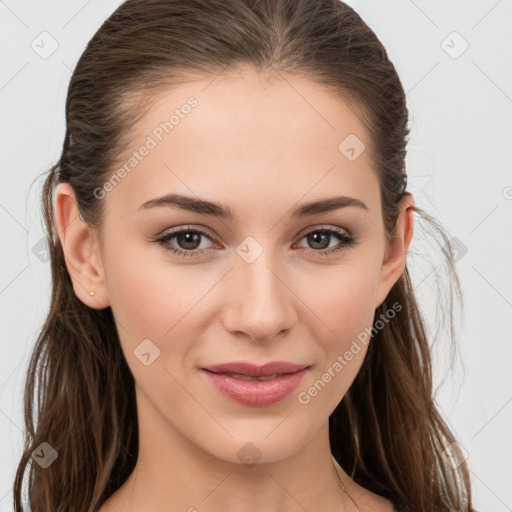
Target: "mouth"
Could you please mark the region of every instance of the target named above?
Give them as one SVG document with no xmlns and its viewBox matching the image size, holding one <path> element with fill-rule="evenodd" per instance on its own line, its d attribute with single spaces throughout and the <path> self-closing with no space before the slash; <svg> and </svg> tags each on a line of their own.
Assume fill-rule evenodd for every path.
<svg viewBox="0 0 512 512">
<path fill-rule="evenodd" d="M 271 380 L 288 374 L 286 373 L 278 373 L 268 376 L 264 376 L 254 377 L 243 374 L 236 373 L 222 372 L 211 372 L 216 373 L 220 375 L 224 375 L 230 377 L 244 380 L 248 380 L 255 381 L 253 380 L 262 381 L 266 381 Z"/>
<path fill-rule="evenodd" d="M 276 362 L 270 362 L 260 366 L 245 362 L 235 362 L 220 364 L 205 367 L 202 369 L 215 373 L 220 373 L 250 377 L 272 377 L 285 374 L 294 373 L 309 367 L 309 365 L 292 363 L 288 362 L 274 361 Z"/>
<path fill-rule="evenodd" d="M 298 364 L 279 362 L 272 362 L 259 367 L 250 363 L 236 362 L 201 368 L 202 373 L 206 376 L 209 382 L 223 395 L 237 402 L 247 406 L 267 406 L 277 403 L 289 395 L 293 390 L 297 388 L 310 366 Z"/>
</svg>

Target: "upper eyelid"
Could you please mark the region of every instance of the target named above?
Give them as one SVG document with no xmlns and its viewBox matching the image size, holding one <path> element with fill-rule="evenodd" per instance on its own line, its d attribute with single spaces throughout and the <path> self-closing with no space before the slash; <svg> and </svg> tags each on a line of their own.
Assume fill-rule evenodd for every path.
<svg viewBox="0 0 512 512">
<path fill-rule="evenodd" d="M 165 230 L 160 234 L 155 237 L 165 236 L 182 232 L 186 232 L 191 231 L 201 232 L 213 238 L 218 237 L 217 235 L 213 234 L 213 232 L 207 228 L 203 226 L 198 227 L 189 225 L 183 225 L 178 227 L 170 228 Z"/>
<path fill-rule="evenodd" d="M 347 229 L 346 228 L 336 227 L 324 225 L 325 226 L 320 226 L 306 229 L 306 231 L 302 231 L 302 236 L 304 236 L 312 232 L 321 231 L 327 231 L 338 232 L 342 231 L 346 233 L 350 236 L 352 236 L 351 232 Z"/>
</svg>

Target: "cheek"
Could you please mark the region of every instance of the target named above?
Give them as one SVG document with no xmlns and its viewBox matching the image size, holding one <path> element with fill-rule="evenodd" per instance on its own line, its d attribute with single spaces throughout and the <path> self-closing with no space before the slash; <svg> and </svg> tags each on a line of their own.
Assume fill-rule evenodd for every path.
<svg viewBox="0 0 512 512">
<path fill-rule="evenodd" d="M 374 299 L 379 266 L 368 258 L 358 257 L 324 273 L 316 272 L 313 280 L 303 281 L 302 293 L 309 307 L 321 320 L 321 326 L 316 333 L 312 333 L 320 350 L 317 369 L 308 381 L 302 386 L 298 398 L 299 403 L 308 406 L 309 410 L 316 410 L 318 414 L 332 412 L 346 392 L 357 375 L 363 362 L 371 338 L 370 334 L 375 312 Z"/>
<path fill-rule="evenodd" d="M 300 295 L 309 307 L 318 317 L 327 328 L 329 344 L 338 349 L 355 337 L 366 327 L 371 326 L 375 312 L 374 299 L 376 288 L 378 269 L 374 262 L 366 262 L 363 258 L 356 261 L 351 261 L 323 272 L 316 272 L 307 279 L 302 280 Z"/>
<path fill-rule="evenodd" d="M 125 353 L 130 356 L 143 340 L 150 339 L 160 350 L 159 363 L 176 366 L 177 361 L 182 361 L 201 337 L 201 332 L 208 326 L 206 309 L 211 299 L 213 289 L 221 276 L 219 273 L 206 268 L 202 271 L 191 265 L 178 266 L 165 260 L 165 252 L 156 251 L 152 248 L 121 250 L 116 246 L 115 256 L 106 270 L 108 278 L 108 291 L 114 316 L 118 325 L 118 330 Z"/>
<path fill-rule="evenodd" d="M 124 256 L 130 252 L 119 252 L 114 265 L 108 270 L 109 290 L 112 311 L 116 322 L 122 348 L 125 358 L 138 386 L 144 393 L 146 398 L 167 415 L 172 416 L 172 407 L 177 407 L 184 403 L 189 403 L 189 398 L 178 383 L 182 381 L 188 354 L 193 347 L 195 340 L 200 339 L 197 324 L 197 313 L 201 306 L 194 308 L 211 287 L 211 283 L 197 283 L 190 274 L 170 265 L 149 263 L 147 256 L 137 258 L 137 253 L 133 252 L 130 257 Z M 185 412 L 180 412 L 186 417 Z"/>
<path fill-rule="evenodd" d="M 146 338 L 154 339 L 159 347 L 165 334 L 173 327 L 186 312 L 190 288 L 177 270 L 153 261 L 158 254 L 154 249 L 140 247 L 136 244 L 122 241 L 113 237 L 111 245 L 105 249 L 106 259 L 105 271 L 107 276 L 108 290 L 112 310 L 117 323 L 121 339 L 133 346 Z"/>
</svg>

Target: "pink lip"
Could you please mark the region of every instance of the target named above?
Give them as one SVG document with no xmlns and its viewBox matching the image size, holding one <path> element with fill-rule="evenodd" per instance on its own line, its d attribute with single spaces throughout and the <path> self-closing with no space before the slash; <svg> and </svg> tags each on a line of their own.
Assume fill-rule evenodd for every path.
<svg viewBox="0 0 512 512">
<path fill-rule="evenodd" d="M 201 369 L 218 391 L 243 405 L 252 406 L 267 406 L 278 402 L 290 394 L 299 385 L 309 366 L 280 362 L 274 362 L 259 366 L 242 362 L 233 363 L 211 366 Z M 250 380 L 234 375 L 226 375 L 226 373 L 243 375 L 249 377 L 267 377 L 277 374 L 281 374 L 270 380 Z"/>
</svg>

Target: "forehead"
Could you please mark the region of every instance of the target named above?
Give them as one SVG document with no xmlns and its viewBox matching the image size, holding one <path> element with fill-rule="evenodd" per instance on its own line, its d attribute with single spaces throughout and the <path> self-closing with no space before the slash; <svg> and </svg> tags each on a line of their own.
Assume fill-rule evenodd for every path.
<svg viewBox="0 0 512 512">
<path fill-rule="evenodd" d="M 320 85 L 306 79 L 290 75 L 270 75 L 248 70 L 241 72 L 200 79 L 174 85 L 159 91 L 147 113 L 131 130 L 132 145 L 122 153 L 116 169 L 125 168 L 124 177 L 109 196 L 109 201 L 123 200 L 132 212 L 146 200 L 166 192 L 188 193 L 230 204 L 259 197 L 270 208 L 278 202 L 295 202 L 308 193 L 309 199 L 330 193 L 335 189 L 338 194 L 364 195 L 371 204 L 369 195 L 378 193 L 378 183 L 372 169 L 369 153 L 369 135 L 363 122 L 342 98 Z"/>
</svg>

